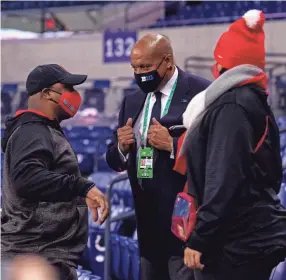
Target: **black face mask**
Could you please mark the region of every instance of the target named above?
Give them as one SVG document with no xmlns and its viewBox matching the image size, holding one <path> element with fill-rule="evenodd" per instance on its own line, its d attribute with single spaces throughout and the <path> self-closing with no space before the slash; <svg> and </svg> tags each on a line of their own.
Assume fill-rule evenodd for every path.
<svg viewBox="0 0 286 280">
<path fill-rule="evenodd" d="M 137 83 L 140 88 L 144 93 L 148 94 L 149 92 L 153 92 L 157 90 L 160 84 L 164 78 L 167 72 L 167 69 L 163 77 L 160 76 L 158 72 L 158 70 L 165 58 L 164 57 L 156 69 L 149 72 L 147 72 L 139 74 L 134 73 L 134 76 Z"/>
</svg>

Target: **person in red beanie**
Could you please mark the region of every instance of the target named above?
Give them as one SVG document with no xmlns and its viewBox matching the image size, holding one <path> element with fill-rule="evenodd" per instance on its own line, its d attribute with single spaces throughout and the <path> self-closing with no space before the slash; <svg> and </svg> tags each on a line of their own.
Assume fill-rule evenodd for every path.
<svg viewBox="0 0 286 280">
<path fill-rule="evenodd" d="M 272 112 L 267 103 L 267 78 L 264 71 L 265 63 L 264 31 L 263 26 L 265 18 L 261 11 L 251 10 L 233 24 L 219 39 L 214 52 L 215 63 L 213 73 L 216 79 L 208 88 L 194 97 L 189 104 L 183 116 L 186 133 L 183 137 L 175 168 L 182 173 L 187 171 L 189 193 L 195 193 L 198 206 L 195 226 L 186 244 L 184 259 L 186 265 L 195 270 L 196 280 L 268 280 L 273 268 L 286 257 L 286 211 L 281 205 L 277 195 L 280 189 L 282 177 L 282 167 L 279 140 L 279 131 Z"/>
</svg>

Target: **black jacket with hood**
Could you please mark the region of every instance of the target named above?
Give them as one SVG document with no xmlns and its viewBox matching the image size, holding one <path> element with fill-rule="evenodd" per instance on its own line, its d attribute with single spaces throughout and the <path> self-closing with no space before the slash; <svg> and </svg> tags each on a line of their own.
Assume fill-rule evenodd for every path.
<svg viewBox="0 0 286 280">
<path fill-rule="evenodd" d="M 35 112 L 25 111 L 7 120 L 5 133 L 2 142 L 2 149 L 5 154 L 2 192 L 1 247 L 2 258 L 9 259 L 18 254 L 27 253 L 38 253 L 47 258 L 51 263 L 62 262 L 75 267 L 86 245 L 88 236 L 88 230 L 87 207 L 83 198 L 94 184 L 81 176 L 76 156 L 71 146 L 62 131 L 58 123 L 47 118 Z"/>
<path fill-rule="evenodd" d="M 272 113 L 267 103 L 267 97 L 263 89 L 255 85 L 246 85 L 232 88 L 220 96 L 216 101 L 211 104 L 199 125 L 190 134 L 186 143 L 187 151 L 189 183 L 191 193 L 195 192 L 200 206 L 195 227 L 188 242 L 189 247 L 202 253 L 204 263 L 209 263 L 219 258 L 220 252 L 235 264 L 239 264 L 270 255 L 281 260 L 286 257 L 286 213 L 277 196 L 280 189 L 282 174 L 282 167 L 279 140 L 279 131 Z M 266 116 L 268 120 L 268 130 L 266 130 Z"/>
</svg>

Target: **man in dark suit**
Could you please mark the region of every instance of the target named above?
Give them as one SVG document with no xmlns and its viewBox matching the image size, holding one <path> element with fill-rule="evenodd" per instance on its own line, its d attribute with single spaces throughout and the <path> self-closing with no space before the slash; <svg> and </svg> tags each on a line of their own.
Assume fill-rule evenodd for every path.
<svg viewBox="0 0 286 280">
<path fill-rule="evenodd" d="M 173 134 L 168 131 L 172 125 L 182 125 L 182 115 L 192 97 L 207 87 L 209 82 L 199 77 L 184 72 L 174 65 L 173 51 L 170 42 L 166 37 L 156 34 L 148 34 L 138 41 L 131 52 L 131 63 L 139 90 L 125 97 L 119 115 L 119 127 L 114 136 L 113 142 L 108 146 L 107 161 L 110 167 L 116 171 L 121 172 L 127 169 L 134 197 L 138 231 L 138 236 L 141 258 L 141 280 L 163 280 L 174 279 L 186 280 L 193 279 L 193 272 L 183 265 L 183 243 L 171 233 L 171 218 L 176 195 L 183 190 L 187 178 L 181 175 L 173 170 L 177 148 L 177 140 L 181 133 Z"/>
</svg>

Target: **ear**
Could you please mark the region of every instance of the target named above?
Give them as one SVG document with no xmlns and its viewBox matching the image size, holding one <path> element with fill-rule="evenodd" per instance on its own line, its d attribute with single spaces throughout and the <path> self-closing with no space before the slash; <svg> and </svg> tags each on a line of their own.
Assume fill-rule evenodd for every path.
<svg viewBox="0 0 286 280">
<path fill-rule="evenodd" d="M 41 97 L 47 100 L 50 100 L 51 99 L 50 90 L 46 88 L 42 90 L 41 93 Z"/>
<path fill-rule="evenodd" d="M 170 71 L 173 67 L 174 63 L 173 56 L 170 54 L 168 54 L 165 59 L 165 60 L 167 63 L 167 67 Z"/>
</svg>

